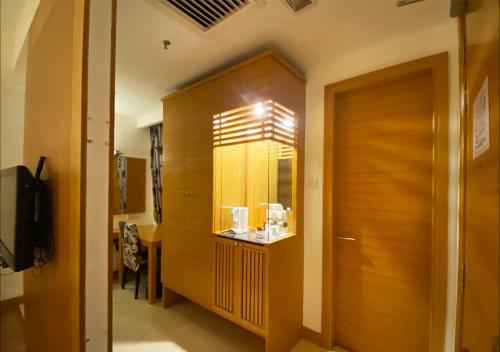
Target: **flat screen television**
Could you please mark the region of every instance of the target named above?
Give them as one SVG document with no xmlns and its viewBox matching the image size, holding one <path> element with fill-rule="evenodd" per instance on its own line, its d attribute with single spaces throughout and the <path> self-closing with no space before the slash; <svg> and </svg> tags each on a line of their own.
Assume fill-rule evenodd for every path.
<svg viewBox="0 0 500 352">
<path fill-rule="evenodd" d="M 23 165 L 1 170 L 0 185 L 0 196 L 1 200 L 0 217 L 0 254 L 2 261 L 15 271 L 20 271 L 28 268 L 33 265 L 33 237 L 35 213 L 35 179 L 29 170 Z"/>
<path fill-rule="evenodd" d="M 46 157 L 40 157 L 35 176 L 23 165 L 1 170 L 0 177 L 0 265 L 10 267 L 15 271 L 21 271 L 33 266 L 40 267 L 44 265 L 52 258 L 54 246 L 52 231 L 52 212 L 49 192 L 45 184 L 40 178 L 44 163 Z"/>
</svg>

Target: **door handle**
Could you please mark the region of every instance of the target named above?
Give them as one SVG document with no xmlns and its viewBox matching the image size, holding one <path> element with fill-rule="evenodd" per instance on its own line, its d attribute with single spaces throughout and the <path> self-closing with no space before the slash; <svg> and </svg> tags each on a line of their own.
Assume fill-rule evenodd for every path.
<svg viewBox="0 0 500 352">
<path fill-rule="evenodd" d="M 354 241 L 357 239 L 348 235 L 339 234 L 338 236 L 337 234 L 337 239 L 342 240 L 350 241 Z"/>
</svg>

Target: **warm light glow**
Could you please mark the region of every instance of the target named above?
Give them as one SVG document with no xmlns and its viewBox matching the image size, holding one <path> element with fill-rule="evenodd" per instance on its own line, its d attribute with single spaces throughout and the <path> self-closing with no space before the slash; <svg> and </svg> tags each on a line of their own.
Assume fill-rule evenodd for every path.
<svg viewBox="0 0 500 352">
<path fill-rule="evenodd" d="M 267 100 L 243 106 L 217 114 L 213 115 L 213 146 L 220 146 L 236 144 L 268 139 L 287 144 L 292 147 L 296 145 L 297 132 L 296 129 L 295 113 L 291 110 L 280 104 L 269 99 Z"/>
<path fill-rule="evenodd" d="M 262 103 L 258 103 L 256 107 L 254 108 L 253 113 L 255 115 L 260 117 L 264 116 L 265 112 L 265 109 Z"/>
<path fill-rule="evenodd" d="M 287 119 L 283 121 L 283 123 L 286 127 L 290 127 L 290 128 L 294 127 L 294 121 L 290 119 Z"/>
</svg>

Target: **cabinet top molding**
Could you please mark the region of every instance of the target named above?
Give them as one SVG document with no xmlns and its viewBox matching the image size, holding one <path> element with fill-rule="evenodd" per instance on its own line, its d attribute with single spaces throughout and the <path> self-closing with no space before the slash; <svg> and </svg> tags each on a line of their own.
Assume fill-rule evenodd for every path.
<svg viewBox="0 0 500 352">
<path fill-rule="evenodd" d="M 196 82 L 188 85 L 172 93 L 166 95 L 161 98 L 162 102 L 177 95 L 197 87 L 206 83 L 217 79 L 240 69 L 257 61 L 267 58 L 271 58 L 280 64 L 293 74 L 297 78 L 304 82 L 306 81 L 304 77 L 297 69 L 293 67 L 283 58 L 279 55 L 272 49 L 269 49 L 261 53 L 253 56 L 252 56 L 241 62 L 231 66 L 207 77 Z"/>
</svg>

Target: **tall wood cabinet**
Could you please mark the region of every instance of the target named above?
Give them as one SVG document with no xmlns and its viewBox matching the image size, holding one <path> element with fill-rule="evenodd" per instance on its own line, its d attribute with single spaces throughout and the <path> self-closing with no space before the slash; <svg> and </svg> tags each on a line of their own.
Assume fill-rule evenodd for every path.
<svg viewBox="0 0 500 352">
<path fill-rule="evenodd" d="M 275 352 L 290 350 L 300 337 L 302 326 L 303 258 L 303 188 L 305 82 L 302 76 L 272 51 L 267 51 L 163 98 L 164 106 L 164 151 L 162 249 L 162 280 L 164 287 L 164 306 L 168 307 L 182 298 L 186 298 L 210 310 L 265 338 L 266 351 Z M 219 237 L 214 234 L 214 175 L 213 116 L 223 111 L 258 102 L 264 99 L 272 99 L 285 105 L 297 113 L 298 119 L 296 212 L 297 216 L 295 235 L 273 243 L 257 244 Z"/>
<path fill-rule="evenodd" d="M 164 124 L 164 169 L 163 206 L 164 211 L 162 251 L 163 265 L 163 284 L 175 291 L 181 293 L 195 302 L 205 306 L 212 303 L 212 251 L 208 250 L 212 245 L 212 190 L 213 184 L 211 171 L 212 167 L 212 121 L 208 118 L 213 112 L 212 84 L 206 84 L 190 90 L 188 94 L 180 94 L 168 100 L 164 108 L 165 119 Z"/>
</svg>

